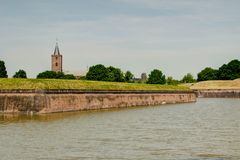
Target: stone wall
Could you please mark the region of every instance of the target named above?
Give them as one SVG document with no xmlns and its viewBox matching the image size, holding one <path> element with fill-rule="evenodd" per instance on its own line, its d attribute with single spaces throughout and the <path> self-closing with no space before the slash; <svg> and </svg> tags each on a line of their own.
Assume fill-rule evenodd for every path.
<svg viewBox="0 0 240 160">
<path fill-rule="evenodd" d="M 210 89 L 206 90 L 206 89 L 204 90 L 197 90 L 195 91 L 198 97 L 207 98 L 240 98 L 240 90 L 226 89 L 218 89 L 220 90 L 214 89 Z"/>
<path fill-rule="evenodd" d="M 181 103 L 196 102 L 196 94 L 193 92 L 178 92 L 150 91 L 89 91 L 67 90 L 55 90 L 45 91 L 23 90 L 14 90 L 10 91 L 2 90 L 0 93 L 0 112 L 5 113 L 21 113 L 19 112 L 28 113 L 46 113 L 63 112 L 70 111 L 89 110 L 100 109 L 117 108 L 137 106 L 149 106 L 162 104 Z"/>
</svg>

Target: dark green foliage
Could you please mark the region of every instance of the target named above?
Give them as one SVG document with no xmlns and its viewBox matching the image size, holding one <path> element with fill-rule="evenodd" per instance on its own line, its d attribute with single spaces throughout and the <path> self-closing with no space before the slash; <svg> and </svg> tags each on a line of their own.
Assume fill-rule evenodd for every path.
<svg viewBox="0 0 240 160">
<path fill-rule="evenodd" d="M 72 74 L 66 74 L 64 77 L 64 79 L 76 79 L 76 77 Z"/>
<path fill-rule="evenodd" d="M 125 74 L 125 82 L 133 82 L 134 75 L 129 71 L 128 70 Z"/>
<path fill-rule="evenodd" d="M 37 75 L 37 78 L 44 79 L 56 79 L 57 77 L 57 73 L 53 71 L 44 71 L 46 72 L 42 72 Z"/>
<path fill-rule="evenodd" d="M 83 80 L 86 80 L 86 76 L 81 76 L 77 79 Z"/>
<path fill-rule="evenodd" d="M 86 75 L 86 79 L 89 80 L 103 81 L 120 82 L 124 82 L 124 75 L 122 71 L 118 68 L 112 67 L 113 66 L 107 67 L 103 66 L 105 65 L 99 64 L 98 65 L 92 66 L 89 69 L 88 73 Z"/>
<path fill-rule="evenodd" d="M 198 72 L 198 76 L 197 81 L 201 81 L 212 80 L 217 80 L 218 78 L 217 74 L 218 76 L 218 70 L 213 69 L 209 67 L 207 67 L 199 73 Z"/>
<path fill-rule="evenodd" d="M 25 71 L 20 69 L 19 71 L 14 74 L 13 78 L 27 78 L 27 75 Z"/>
<path fill-rule="evenodd" d="M 231 61 L 227 64 L 225 64 L 220 67 L 218 71 L 218 79 L 223 80 L 233 80 L 239 78 L 240 78 L 240 61 L 236 59 Z"/>
<path fill-rule="evenodd" d="M 124 75 L 122 71 L 118 68 L 116 68 L 111 66 L 107 68 L 107 73 L 108 77 L 107 81 L 116 82 L 124 82 Z"/>
<path fill-rule="evenodd" d="M 8 78 L 7 71 L 5 66 L 5 62 L 0 60 L 0 78 Z"/>
<path fill-rule="evenodd" d="M 163 75 L 163 74 L 160 70 L 156 69 L 154 69 L 149 75 L 149 77 L 147 83 L 150 84 L 165 84 L 166 82 L 165 75 Z"/>
<path fill-rule="evenodd" d="M 104 65 L 100 64 L 92 66 L 89 69 L 89 70 L 86 75 L 86 79 L 89 80 L 103 81 L 107 81 L 109 79 L 108 70 Z"/>
<path fill-rule="evenodd" d="M 173 77 L 168 77 L 166 81 L 167 84 L 170 85 L 178 85 L 180 82 L 177 80 L 173 79 Z"/>
<path fill-rule="evenodd" d="M 185 75 L 181 81 L 183 83 L 192 83 L 197 81 L 194 79 L 192 74 L 191 73 L 187 73 L 189 74 Z"/>
<path fill-rule="evenodd" d="M 63 72 L 46 71 L 45 72 L 39 73 L 37 76 L 37 78 L 42 79 L 76 79 L 74 75 L 70 74 L 65 75 Z"/>
</svg>

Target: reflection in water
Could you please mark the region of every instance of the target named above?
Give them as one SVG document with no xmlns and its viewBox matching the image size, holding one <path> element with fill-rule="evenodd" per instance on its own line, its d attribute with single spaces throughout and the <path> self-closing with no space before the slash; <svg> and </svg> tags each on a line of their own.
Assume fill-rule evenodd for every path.
<svg viewBox="0 0 240 160">
<path fill-rule="evenodd" d="M 240 99 L 200 99 L 197 103 L 186 104 L 166 105 L 151 107 L 146 107 L 97 111 L 72 112 L 30 116 L 22 115 L 0 115 L 0 160 L 17 159 L 29 160 L 34 159 L 47 159 L 51 160 L 58 159 L 65 160 L 85 159 L 89 160 L 100 159 L 121 159 L 174 160 L 240 160 Z"/>
<path fill-rule="evenodd" d="M 69 112 L 59 113 L 49 114 L 35 115 L 17 114 L 1 114 L 0 117 L 0 124 L 16 123 L 20 123 L 32 121 L 47 122 L 53 121 L 65 118 L 68 118 L 73 116 L 77 116 L 82 114 L 86 114 L 89 112 L 85 111 L 83 112 Z"/>
<path fill-rule="evenodd" d="M 127 108 L 114 108 L 112 109 L 106 109 L 96 110 L 86 111 L 88 110 L 76 112 L 63 112 L 48 114 L 32 114 L 34 115 L 26 114 L 1 114 L 0 112 L 0 124 L 19 123 L 29 122 L 32 121 L 47 122 L 64 119 L 74 117 L 81 116 L 85 116 L 93 114 L 100 112 L 102 113 L 112 111 L 120 111 L 125 109 Z M 140 107 L 131 107 L 133 108 L 128 108 L 130 110 L 135 108 L 142 108 Z"/>
</svg>

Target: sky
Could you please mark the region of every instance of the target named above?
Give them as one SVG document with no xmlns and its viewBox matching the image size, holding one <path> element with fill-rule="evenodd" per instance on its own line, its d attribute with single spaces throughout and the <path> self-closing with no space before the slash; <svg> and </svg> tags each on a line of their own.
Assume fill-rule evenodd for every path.
<svg viewBox="0 0 240 160">
<path fill-rule="evenodd" d="M 171 76 L 176 79 L 180 79 L 188 73 L 192 73 L 196 77 L 198 72 L 207 67 L 217 68 L 233 59 L 240 59 L 240 0 L 26 0 L 22 1 L 18 0 L 0 0 L 0 60 L 4 60 L 6 65 L 9 77 L 12 77 L 14 73 L 20 69 L 24 69 L 27 73 L 29 77 L 35 78 L 37 74 L 43 71 L 51 69 L 51 59 L 57 39 L 59 45 L 60 51 L 63 56 L 63 67 L 64 71 L 83 72 L 89 67 L 96 64 L 103 64 L 106 66 L 114 66 L 120 68 L 124 71 L 130 70 L 137 78 L 144 72 L 148 74 L 154 69 L 159 69 L 167 76 Z"/>
</svg>

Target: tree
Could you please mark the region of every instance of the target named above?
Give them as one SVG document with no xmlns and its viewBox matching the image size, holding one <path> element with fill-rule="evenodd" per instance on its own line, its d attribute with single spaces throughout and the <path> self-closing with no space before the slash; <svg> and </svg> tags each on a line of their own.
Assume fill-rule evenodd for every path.
<svg viewBox="0 0 240 160">
<path fill-rule="evenodd" d="M 111 66 L 107 68 L 107 74 L 108 76 L 107 81 L 118 82 L 123 82 L 124 80 L 124 75 L 122 71 L 118 68 L 116 68 Z"/>
<path fill-rule="evenodd" d="M 55 79 L 65 79 L 65 74 L 62 72 L 56 72 L 55 71 L 56 75 Z"/>
<path fill-rule="evenodd" d="M 125 82 L 133 82 L 134 75 L 129 71 L 128 70 L 125 74 L 125 78 L 124 76 Z"/>
<path fill-rule="evenodd" d="M 165 75 L 163 75 L 163 74 L 160 70 L 156 69 L 154 69 L 149 75 L 149 77 L 147 83 L 150 84 L 165 84 L 166 82 Z"/>
<path fill-rule="evenodd" d="M 235 79 L 240 78 L 240 61 L 236 59 L 231 61 L 227 64 L 225 64 L 220 67 L 218 73 L 218 79 L 225 80 L 231 80 Z"/>
<path fill-rule="evenodd" d="M 37 76 L 37 78 L 42 79 L 63 79 L 64 77 L 64 73 L 60 72 L 50 71 L 46 71 L 39 73 Z"/>
<path fill-rule="evenodd" d="M 114 66 L 106 67 L 102 64 L 98 64 L 90 67 L 89 70 L 86 75 L 86 79 L 89 80 L 103 81 L 120 82 L 124 82 L 124 75 L 122 71 L 118 68 L 112 67 Z"/>
<path fill-rule="evenodd" d="M 19 71 L 14 74 L 13 78 L 27 78 L 27 75 L 25 71 L 20 69 Z"/>
<path fill-rule="evenodd" d="M 194 79 L 192 74 L 191 73 L 187 73 L 189 74 L 185 75 L 181 81 L 181 82 L 186 83 L 192 83 L 197 81 Z"/>
<path fill-rule="evenodd" d="M 167 77 L 166 83 L 169 85 L 178 85 L 180 82 L 177 80 L 173 79 L 173 77 L 169 76 L 171 77 Z"/>
<path fill-rule="evenodd" d="M 7 71 L 5 66 L 5 62 L 0 60 L 0 78 L 8 78 Z"/>
<path fill-rule="evenodd" d="M 218 78 L 218 70 L 213 69 L 209 67 L 207 67 L 204 69 L 199 73 L 198 72 L 198 76 L 197 81 L 201 81 L 212 80 L 217 80 Z"/>
<path fill-rule="evenodd" d="M 100 64 L 96 64 L 98 65 L 91 66 L 89 69 L 89 70 L 86 75 L 86 79 L 89 80 L 104 81 L 110 80 L 109 79 L 108 71 L 107 69 L 104 65 Z"/>
</svg>

